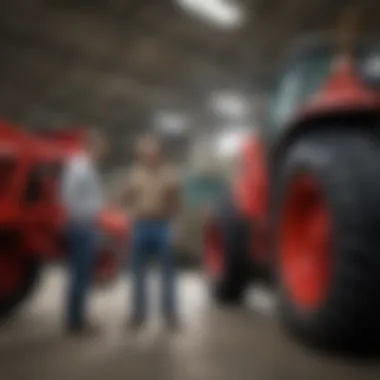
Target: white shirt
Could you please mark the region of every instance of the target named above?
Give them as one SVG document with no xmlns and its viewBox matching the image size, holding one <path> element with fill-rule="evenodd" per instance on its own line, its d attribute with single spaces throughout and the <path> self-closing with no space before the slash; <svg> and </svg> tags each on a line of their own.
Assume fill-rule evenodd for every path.
<svg viewBox="0 0 380 380">
<path fill-rule="evenodd" d="M 98 216 L 98 214 L 103 206 L 104 201 L 100 178 L 94 166 L 86 155 L 82 154 L 71 157 L 72 158 L 68 159 L 63 175 L 62 186 L 62 201 L 70 220 L 76 222 L 93 222 Z"/>
</svg>

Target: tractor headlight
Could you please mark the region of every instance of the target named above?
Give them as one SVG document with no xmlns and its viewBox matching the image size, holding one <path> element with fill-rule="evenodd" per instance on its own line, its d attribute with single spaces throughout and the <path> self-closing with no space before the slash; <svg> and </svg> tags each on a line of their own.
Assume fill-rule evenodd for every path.
<svg viewBox="0 0 380 380">
<path fill-rule="evenodd" d="M 357 58 L 357 62 L 358 74 L 365 84 L 371 87 L 378 88 L 380 89 L 380 50 L 376 50 L 378 51 L 368 52 L 362 54 Z"/>
</svg>

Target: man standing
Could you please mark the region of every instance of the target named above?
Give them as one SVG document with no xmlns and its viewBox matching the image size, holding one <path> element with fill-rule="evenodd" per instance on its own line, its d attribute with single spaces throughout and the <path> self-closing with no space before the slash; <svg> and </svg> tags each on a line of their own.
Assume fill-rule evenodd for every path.
<svg viewBox="0 0 380 380">
<path fill-rule="evenodd" d="M 75 155 L 68 160 L 63 177 L 62 190 L 62 198 L 67 214 L 69 222 L 67 234 L 69 270 L 69 282 L 67 298 L 67 328 L 70 333 L 89 333 L 94 332 L 94 327 L 89 324 L 86 318 L 86 304 L 92 281 L 95 266 L 98 237 L 97 221 L 103 205 L 103 197 L 100 178 L 96 169 L 96 164 L 105 153 L 105 143 L 99 134 L 92 131 L 87 133 L 83 153 Z"/>
<path fill-rule="evenodd" d="M 139 327 L 145 322 L 147 309 L 146 278 L 146 267 L 151 251 L 155 252 L 161 265 L 162 279 L 162 309 L 168 325 L 173 328 L 178 326 L 175 283 L 175 267 L 172 246 L 172 223 L 178 211 L 179 201 L 178 184 L 173 169 L 165 160 L 162 147 L 159 140 L 152 136 L 146 136 L 137 144 L 137 161 L 132 167 L 127 179 L 127 183 L 121 198 L 130 210 L 132 221 L 132 240 L 131 267 L 133 279 L 133 312 L 131 318 L 131 327 Z"/>
</svg>

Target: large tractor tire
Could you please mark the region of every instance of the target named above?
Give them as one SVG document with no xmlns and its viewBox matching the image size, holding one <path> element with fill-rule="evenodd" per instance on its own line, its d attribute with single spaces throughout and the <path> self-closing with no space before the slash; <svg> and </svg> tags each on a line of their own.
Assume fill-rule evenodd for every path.
<svg viewBox="0 0 380 380">
<path fill-rule="evenodd" d="M 372 349 L 374 343 L 379 347 L 380 327 L 380 143 L 364 131 L 319 131 L 300 138 L 289 149 L 280 173 L 275 202 L 275 233 L 278 280 L 280 291 L 280 317 L 288 329 L 304 342 L 323 349 L 359 351 Z"/>
<path fill-rule="evenodd" d="M 225 202 L 207 222 L 205 226 L 204 243 L 204 262 L 207 276 L 213 299 L 218 303 L 223 304 L 238 304 L 243 300 L 245 291 L 249 278 L 249 266 L 250 228 L 248 221 L 244 219 L 230 202 Z"/>
<path fill-rule="evenodd" d="M 8 318 L 31 294 L 37 284 L 39 277 L 41 267 L 40 263 L 34 260 L 28 260 L 19 255 L 9 254 L 9 255 L 0 253 L 0 319 Z"/>
</svg>

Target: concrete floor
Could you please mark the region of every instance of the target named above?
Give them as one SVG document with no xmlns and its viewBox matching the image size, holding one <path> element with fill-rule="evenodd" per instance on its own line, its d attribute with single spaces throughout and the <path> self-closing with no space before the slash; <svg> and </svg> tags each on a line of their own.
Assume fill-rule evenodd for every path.
<svg viewBox="0 0 380 380">
<path fill-rule="evenodd" d="M 249 307 L 244 310 L 217 310 L 208 300 L 201 280 L 197 274 L 182 274 L 181 287 L 183 329 L 174 335 L 161 328 L 158 313 L 153 314 L 152 322 L 146 330 L 135 334 L 124 327 L 127 313 L 127 284 L 122 280 L 112 288 L 95 293 L 91 310 L 94 319 L 104 324 L 104 333 L 94 341 L 78 341 L 66 338 L 61 329 L 61 299 L 64 289 L 64 275 L 61 271 L 54 269 L 47 271 L 40 291 L 21 313 L 0 331 L 0 380 L 83 380 L 88 379 L 175 380 L 246 380 L 354 380 L 380 380 L 380 363 L 355 363 L 318 356 L 297 346 L 281 332 L 274 318 L 274 301 L 270 293 L 256 288 L 248 298 Z"/>
</svg>

